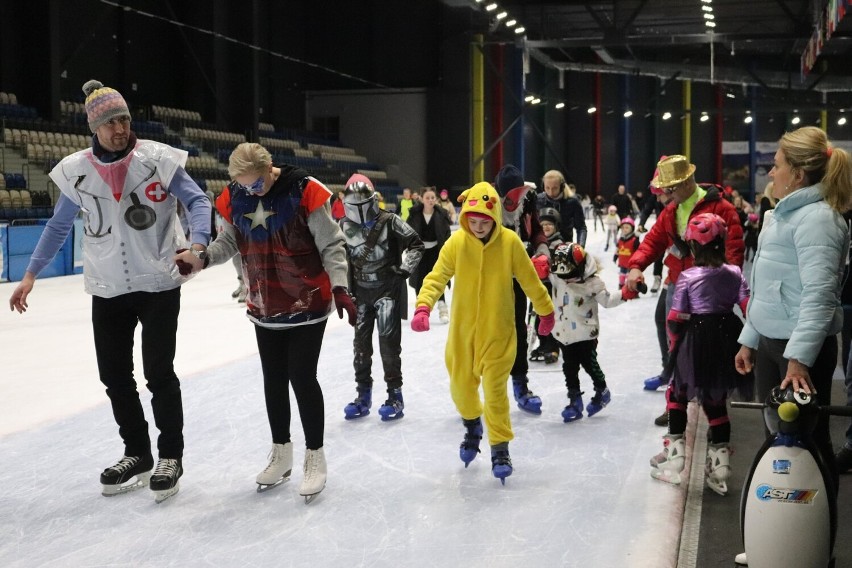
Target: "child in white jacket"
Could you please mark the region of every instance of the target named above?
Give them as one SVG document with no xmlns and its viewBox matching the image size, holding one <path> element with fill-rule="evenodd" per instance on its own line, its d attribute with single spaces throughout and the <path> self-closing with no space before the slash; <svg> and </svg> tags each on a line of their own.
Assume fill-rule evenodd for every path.
<svg viewBox="0 0 852 568">
<path fill-rule="evenodd" d="M 619 293 L 610 294 L 601 278 L 597 276 L 597 262 L 578 243 L 563 243 L 552 252 L 549 279 L 552 285 L 552 296 L 555 309 L 556 320 L 552 335 L 557 341 L 563 356 L 563 367 L 569 402 L 562 412 L 564 422 L 572 422 L 583 418 L 583 404 L 579 378 L 580 365 L 592 378 L 595 393 L 585 410 L 590 417 L 602 410 L 611 401 L 611 394 L 597 360 L 597 339 L 599 335 L 598 304 L 608 308 L 617 306 L 626 300 L 636 298 L 637 294 L 625 288 Z"/>
</svg>

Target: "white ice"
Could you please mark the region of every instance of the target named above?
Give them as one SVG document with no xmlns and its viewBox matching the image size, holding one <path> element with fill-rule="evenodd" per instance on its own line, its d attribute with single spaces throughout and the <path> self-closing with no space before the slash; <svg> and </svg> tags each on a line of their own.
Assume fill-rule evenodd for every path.
<svg viewBox="0 0 852 568">
<path fill-rule="evenodd" d="M 353 397 L 352 330 L 333 314 L 326 331 L 319 367 L 326 412 L 325 447 L 329 468 L 327 489 L 308 506 L 298 494 L 305 440 L 293 400 L 292 438 L 297 449 L 292 481 L 259 495 L 253 478 L 265 466 L 270 443 L 253 329 L 241 306 L 229 297 L 237 282 L 231 263 L 205 271 L 183 287 L 176 367 L 183 386 L 186 447 L 180 493 L 157 506 L 149 489 L 109 498 L 100 496 L 99 472 L 122 455 L 122 446 L 96 368 L 90 320 L 90 298 L 83 291 L 81 275 L 36 281 L 28 313 L 0 315 L 0 464 L 0 567 L 150 566 L 460 566 L 465 568 L 514 566 L 651 567 L 675 566 L 685 491 L 650 479 L 648 459 L 660 449 L 661 430 L 652 421 L 664 408 L 663 394 L 642 391 L 642 380 L 658 372 L 660 359 L 652 318 L 657 296 L 650 295 L 601 313 L 600 362 L 613 395 L 612 403 L 596 416 L 565 425 L 560 414 L 567 401 L 561 365 L 530 364 L 531 387 L 543 400 L 543 415 L 531 416 L 511 405 L 515 439 L 510 446 L 515 471 L 503 487 L 491 474 L 487 448 L 466 470 L 457 453 L 464 429 L 451 401 L 443 355 L 448 327 L 432 318 L 432 331 L 417 335 L 403 322 L 404 419 L 384 424 L 375 412 L 360 421 L 344 421 L 342 409 Z M 607 287 L 615 291 L 618 278 L 611 251 L 603 252 L 603 231 L 589 231 L 589 250 L 602 261 Z M 144 383 L 137 335 L 136 369 L 152 437 L 157 436 Z M 6 303 L 16 283 L 0 283 L 0 297 Z M 374 373 L 381 398 L 381 364 L 376 350 Z M 590 378 L 580 373 L 587 402 L 592 392 Z"/>
</svg>

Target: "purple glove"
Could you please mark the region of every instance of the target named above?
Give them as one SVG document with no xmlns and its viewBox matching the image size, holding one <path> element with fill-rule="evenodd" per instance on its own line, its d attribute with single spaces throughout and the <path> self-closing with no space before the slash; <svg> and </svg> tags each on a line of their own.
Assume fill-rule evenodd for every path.
<svg viewBox="0 0 852 568">
<path fill-rule="evenodd" d="M 552 312 L 545 316 L 539 316 L 538 334 L 542 336 L 546 336 L 551 333 L 555 325 L 555 314 L 556 313 Z"/>
<path fill-rule="evenodd" d="M 343 320 L 343 313 L 345 309 L 348 316 L 348 324 L 354 327 L 357 319 L 356 309 L 347 288 L 342 286 L 336 286 L 332 291 L 339 318 Z"/>
<path fill-rule="evenodd" d="M 418 332 L 430 331 L 429 317 L 431 310 L 426 306 L 420 306 L 415 311 L 411 321 L 411 327 L 413 331 Z"/>
<path fill-rule="evenodd" d="M 550 262 L 548 258 L 544 255 L 537 255 L 531 259 L 537 274 L 540 279 L 546 280 L 550 271 Z"/>
<path fill-rule="evenodd" d="M 629 288 L 627 284 L 624 284 L 621 289 L 622 299 L 626 301 L 635 299 L 639 297 L 639 293 L 637 289 L 637 291 L 633 291 Z M 638 288 L 638 282 L 637 285 Z"/>
</svg>

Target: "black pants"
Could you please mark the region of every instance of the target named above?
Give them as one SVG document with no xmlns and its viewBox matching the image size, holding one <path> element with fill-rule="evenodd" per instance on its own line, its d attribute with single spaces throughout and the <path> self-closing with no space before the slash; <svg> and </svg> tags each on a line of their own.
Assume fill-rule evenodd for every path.
<svg viewBox="0 0 852 568">
<path fill-rule="evenodd" d="M 527 318 L 527 298 L 520 285 L 517 281 L 513 279 L 514 301 L 514 308 L 516 339 L 516 346 L 517 348 L 515 360 L 510 373 L 513 380 L 517 380 L 527 383 L 528 381 L 527 375 L 528 371 L 527 350 L 528 350 L 526 316 Z"/>
<path fill-rule="evenodd" d="M 666 328 L 666 323 L 668 312 L 666 308 L 668 287 L 661 287 L 659 294 L 654 317 L 658 341 L 662 362 L 662 367 L 666 368 L 668 364 L 669 354 L 669 346 Z"/>
<path fill-rule="evenodd" d="M 357 385 L 360 390 L 372 388 L 372 377 L 373 333 L 374 327 L 378 327 L 378 340 L 384 375 L 388 390 L 402 387 L 401 358 L 401 307 L 398 300 L 400 296 L 400 288 L 405 285 L 401 278 L 392 278 L 375 288 L 356 286 L 357 321 L 355 327 L 353 346 L 354 350 L 354 367 Z"/>
<path fill-rule="evenodd" d="M 134 369 L 133 360 L 134 333 L 137 323 L 141 323 L 143 371 L 147 387 L 152 394 L 152 406 L 155 423 L 160 432 L 158 443 L 159 457 L 173 459 L 182 457 L 184 447 L 183 432 L 183 415 L 180 383 L 174 371 L 174 362 L 177 326 L 180 307 L 180 287 L 162 292 L 134 292 L 111 298 L 92 297 L 92 318 L 96 353 L 100 379 L 105 386 L 125 449 L 125 455 L 146 457 L 152 453 L 148 429 L 133 373 Z"/>
<path fill-rule="evenodd" d="M 569 391 L 580 391 L 579 370 L 581 366 L 590 375 L 595 390 L 600 391 L 607 387 L 604 374 L 597 361 L 597 340 L 587 340 L 567 345 L 559 344 L 563 357 L 562 367 L 566 386 Z"/>
<path fill-rule="evenodd" d="M 756 396 L 759 402 L 765 401 L 772 388 L 779 385 L 786 376 L 788 361 L 783 355 L 788 340 L 766 338 L 761 335 L 755 355 L 754 367 Z M 837 337 L 831 334 L 824 342 L 813 365 L 809 369 L 810 378 L 817 392 L 817 401 L 820 406 L 827 406 L 831 404 L 831 395 L 832 379 L 837 360 Z M 828 415 L 821 415 L 813 433 L 813 438 L 833 476 L 836 488 L 838 479 L 833 447 L 831 442 Z"/>
<path fill-rule="evenodd" d="M 283 329 L 270 329 L 255 325 L 255 329 L 264 380 L 264 390 L 267 413 L 273 442 L 279 444 L 290 442 L 290 426 L 291 416 L 289 390 L 291 385 L 298 405 L 307 448 L 313 450 L 323 447 L 324 431 L 324 398 L 317 376 L 317 368 L 326 322 L 322 320 L 316 323 Z"/>
</svg>

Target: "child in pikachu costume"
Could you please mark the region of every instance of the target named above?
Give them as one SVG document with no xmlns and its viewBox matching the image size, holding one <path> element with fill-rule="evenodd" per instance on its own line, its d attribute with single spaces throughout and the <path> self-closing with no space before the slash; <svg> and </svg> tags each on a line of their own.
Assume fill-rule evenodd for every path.
<svg viewBox="0 0 852 568">
<path fill-rule="evenodd" d="M 429 314 L 450 279 L 455 276 L 449 333 L 445 353 L 445 359 L 450 378 L 451 395 L 466 428 L 465 436 L 460 448 L 460 457 L 467 467 L 476 456 L 483 433 L 481 418 L 483 411 L 491 449 L 492 474 L 503 482 L 513 471 L 507 443 L 513 439 L 506 382 L 515 358 L 516 345 L 512 278 L 516 278 L 541 318 L 539 332 L 546 336 L 553 329 L 554 307 L 518 234 L 502 226 L 501 198 L 491 184 L 481 181 L 461 194 L 458 200 L 462 205 L 459 221 L 460 227 L 445 244 L 433 269 L 425 278 L 416 302 L 416 309 L 411 325 L 413 331 L 428 331 Z M 484 406 L 479 393 L 480 382 L 484 393 Z"/>
</svg>

